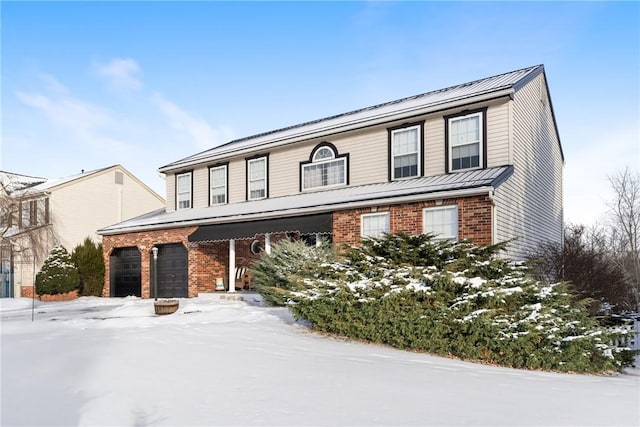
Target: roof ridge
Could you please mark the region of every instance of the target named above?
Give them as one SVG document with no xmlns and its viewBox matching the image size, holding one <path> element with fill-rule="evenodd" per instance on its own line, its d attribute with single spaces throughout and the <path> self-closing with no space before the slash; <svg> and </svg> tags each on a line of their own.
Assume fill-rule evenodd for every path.
<svg viewBox="0 0 640 427">
<path fill-rule="evenodd" d="M 196 159 L 203 156 L 212 151 L 242 142 L 270 135 L 315 124 L 338 118 L 352 115 L 366 111 L 370 111 L 411 100 L 417 99 L 435 94 L 450 91 L 459 88 L 473 85 L 481 82 L 499 78 L 510 74 L 514 74 L 527 71 L 523 78 L 532 71 L 544 65 L 539 63 L 538 65 L 530 66 L 474 80 L 406 97 L 369 106 L 321 118 L 276 129 L 236 139 L 199 152 L 168 164 L 164 167 L 181 163 L 191 159 Z"/>
</svg>

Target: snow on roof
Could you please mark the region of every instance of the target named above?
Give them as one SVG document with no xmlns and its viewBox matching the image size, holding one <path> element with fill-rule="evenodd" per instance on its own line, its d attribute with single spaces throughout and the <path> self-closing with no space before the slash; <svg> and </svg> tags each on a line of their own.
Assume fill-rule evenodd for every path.
<svg viewBox="0 0 640 427">
<path fill-rule="evenodd" d="M 163 166 L 159 170 L 163 172 L 224 156 L 239 151 L 279 142 L 298 137 L 310 137 L 314 134 L 325 131 L 331 131 L 350 125 L 360 125 L 373 120 L 384 118 L 391 118 L 395 115 L 438 108 L 442 108 L 444 104 L 448 104 L 482 95 L 493 94 L 506 90 L 516 90 L 545 69 L 542 64 L 502 74 L 425 93 L 312 121 L 235 140 L 208 150 L 190 156 Z"/>
<path fill-rule="evenodd" d="M 112 168 L 113 166 L 107 167 L 85 172 L 83 170 L 81 173 L 65 177 L 54 179 L 48 179 L 45 183 L 39 184 L 36 188 L 37 190 L 44 191 L 54 187 L 59 186 L 78 179 L 89 176 L 93 174 L 101 172 L 108 169 Z"/>
<path fill-rule="evenodd" d="M 469 192 L 475 189 L 496 187 L 511 175 L 513 169 L 512 165 L 493 168 L 383 183 L 344 187 L 330 190 L 303 193 L 287 196 L 208 207 L 178 210 L 170 212 L 161 209 L 99 230 L 99 235 L 117 234 L 145 229 L 158 229 L 185 226 L 238 222 L 314 213 L 328 212 L 359 203 L 369 204 L 374 201 L 413 197 L 424 198 L 446 192 L 460 191 Z"/>
<path fill-rule="evenodd" d="M 7 193 L 8 194 L 12 194 L 15 192 L 22 191 L 47 181 L 47 178 L 36 177 L 18 174 L 4 171 L 0 171 L 0 183 Z"/>
</svg>

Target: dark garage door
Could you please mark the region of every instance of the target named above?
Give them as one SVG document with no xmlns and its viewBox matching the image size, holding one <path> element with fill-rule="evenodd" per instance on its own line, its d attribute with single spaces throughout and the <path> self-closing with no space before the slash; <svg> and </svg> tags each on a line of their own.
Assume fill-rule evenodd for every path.
<svg viewBox="0 0 640 427">
<path fill-rule="evenodd" d="M 112 297 L 141 296 L 141 258 L 140 253 L 137 247 L 130 247 L 115 249 L 110 257 L 110 288 Z"/>
<path fill-rule="evenodd" d="M 188 257 L 186 248 L 181 244 L 169 244 L 167 245 L 158 245 L 157 274 L 158 279 L 157 284 L 159 298 L 183 298 L 188 296 Z M 151 296 L 155 297 L 153 289 L 153 278 L 152 276 Z M 151 271 L 154 270 L 152 265 Z"/>
</svg>

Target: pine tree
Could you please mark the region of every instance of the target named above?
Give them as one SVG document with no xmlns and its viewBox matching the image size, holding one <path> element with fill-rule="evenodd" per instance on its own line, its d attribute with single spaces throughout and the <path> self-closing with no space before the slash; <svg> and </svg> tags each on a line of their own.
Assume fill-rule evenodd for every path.
<svg viewBox="0 0 640 427">
<path fill-rule="evenodd" d="M 63 246 L 56 246 L 51 251 L 44 263 L 41 269 L 37 274 L 35 283 L 37 295 L 48 294 L 63 294 L 79 288 L 80 282 L 80 277 L 77 268 L 71 259 L 71 256 Z"/>
<path fill-rule="evenodd" d="M 77 267 L 80 277 L 81 282 L 80 289 L 80 295 L 87 296 L 101 296 L 103 292 L 105 267 L 102 251 L 102 244 L 96 244 L 88 236 L 81 245 L 76 246 L 71 255 L 71 258 Z"/>
</svg>

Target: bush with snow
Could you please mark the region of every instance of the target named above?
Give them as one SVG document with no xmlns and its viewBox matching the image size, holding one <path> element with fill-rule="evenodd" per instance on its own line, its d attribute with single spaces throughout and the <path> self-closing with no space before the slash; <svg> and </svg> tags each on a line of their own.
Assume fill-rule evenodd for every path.
<svg viewBox="0 0 640 427">
<path fill-rule="evenodd" d="M 80 285 L 80 277 L 76 266 L 67 250 L 62 246 L 56 246 L 51 251 L 48 257 L 45 261 L 40 271 L 37 273 L 35 283 L 36 291 L 38 295 L 49 294 L 63 294 L 78 289 Z"/>
<path fill-rule="evenodd" d="M 290 247 L 285 258 L 280 255 L 281 264 L 265 254 L 254 268 L 260 272 L 266 262 L 277 275 L 278 298 L 269 300 L 276 303 L 286 302 L 295 316 L 309 321 L 316 330 L 389 345 L 400 348 L 519 368 L 592 373 L 613 371 L 630 363 L 629 351 L 619 351 L 611 343 L 627 331 L 605 329 L 586 311 L 584 302 L 577 301 L 565 283 L 550 284 L 534 280 L 525 267 L 511 263 L 495 255 L 504 248 L 503 244 L 485 247 L 434 240 L 428 235 L 410 236 L 400 234 L 362 241 L 362 247 L 347 249 L 342 257 L 321 257 L 320 262 L 312 262 L 313 255 L 300 256 L 305 260 L 304 269 L 296 269 Z"/>
</svg>

